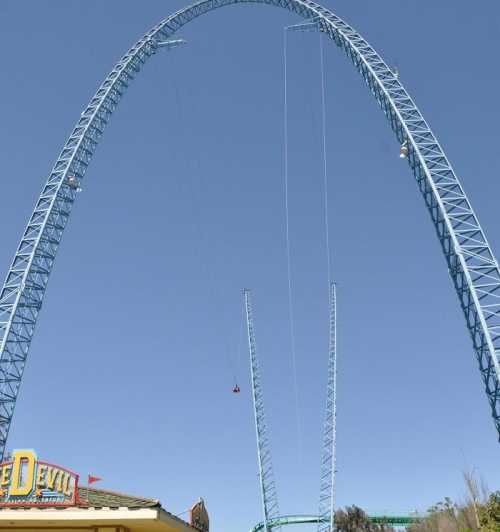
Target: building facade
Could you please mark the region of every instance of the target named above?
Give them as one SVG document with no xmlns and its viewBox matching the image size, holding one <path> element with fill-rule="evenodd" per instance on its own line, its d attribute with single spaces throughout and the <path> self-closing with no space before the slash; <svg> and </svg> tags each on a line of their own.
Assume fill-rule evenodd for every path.
<svg viewBox="0 0 500 532">
<path fill-rule="evenodd" d="M 0 464 L 0 530 L 10 530 L 20 532 L 52 531 L 61 532 L 209 532 L 209 520 L 203 499 L 199 500 L 191 509 L 188 523 L 164 509 L 158 500 L 133 496 L 110 491 L 79 486 L 79 476 L 67 469 L 38 460 L 34 451 L 27 451 L 14 451 L 12 459 Z"/>
</svg>

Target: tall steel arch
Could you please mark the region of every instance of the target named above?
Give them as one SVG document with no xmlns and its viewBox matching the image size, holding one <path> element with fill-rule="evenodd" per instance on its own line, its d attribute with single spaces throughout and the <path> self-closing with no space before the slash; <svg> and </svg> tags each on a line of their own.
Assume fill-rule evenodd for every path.
<svg viewBox="0 0 500 532">
<path fill-rule="evenodd" d="M 319 29 L 344 51 L 359 72 L 387 118 L 399 142 L 407 143 L 409 163 L 433 221 L 470 333 L 496 427 L 500 437 L 500 270 L 483 231 L 455 173 L 435 136 L 396 75 L 360 34 L 329 10 L 309 0 L 201 0 L 163 20 L 142 37 L 115 66 L 98 90 L 82 114 L 53 167 L 23 234 L 0 294 L 0 456 L 3 454 L 30 345 L 48 281 L 62 236 L 76 198 L 77 189 L 84 176 L 103 131 L 128 86 L 146 61 L 183 26 L 195 18 L 218 8 L 237 3 L 255 3 L 272 5 L 286 9 L 317 23 Z"/>
</svg>

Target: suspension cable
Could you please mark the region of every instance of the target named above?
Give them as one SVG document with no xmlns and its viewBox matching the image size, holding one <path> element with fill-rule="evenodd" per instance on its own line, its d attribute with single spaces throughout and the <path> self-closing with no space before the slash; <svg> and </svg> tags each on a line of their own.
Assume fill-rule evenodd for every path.
<svg viewBox="0 0 500 532">
<path fill-rule="evenodd" d="M 241 311 L 240 331 L 238 337 L 238 343 L 236 364 L 235 375 L 235 380 L 237 384 L 239 380 L 239 373 L 241 366 L 242 349 L 244 340 L 246 320 L 246 315 L 245 308 L 246 307 L 242 306 Z"/>
<path fill-rule="evenodd" d="M 321 81 L 322 119 L 323 161 L 324 209 L 325 243 L 327 262 L 327 271 L 329 291 L 330 317 L 329 370 L 329 381 L 328 389 L 331 385 L 331 419 L 326 421 L 331 423 L 331 450 L 330 494 L 329 509 L 330 514 L 329 531 L 333 532 L 335 525 L 336 493 L 336 468 L 337 460 L 336 451 L 337 429 L 337 312 L 336 307 L 337 303 L 336 288 L 335 284 L 332 280 L 332 262 L 330 244 L 328 183 L 327 136 L 326 93 L 326 80 L 324 58 L 323 34 L 319 31 L 319 49 L 320 59 Z M 328 415 L 328 403 L 327 405 L 327 417 Z"/>
<path fill-rule="evenodd" d="M 328 172 L 327 149 L 327 128 L 326 105 L 326 81 L 324 59 L 324 48 L 323 44 L 322 33 L 318 31 L 319 37 L 320 63 L 321 79 L 322 125 L 322 146 L 323 164 L 324 210 L 325 242 L 326 246 L 327 264 L 328 287 L 332 281 L 332 271 L 330 241 L 329 218 L 328 210 L 329 206 L 328 195 Z"/>
<path fill-rule="evenodd" d="M 289 181 L 288 168 L 289 164 L 288 151 L 288 99 L 287 76 L 287 37 L 288 29 L 286 26 L 284 29 L 284 125 L 284 177 L 285 199 L 285 225 L 286 247 L 288 287 L 288 309 L 290 328 L 291 356 L 292 362 L 293 379 L 295 406 L 298 453 L 299 462 L 302 462 L 302 446 L 301 423 L 299 411 L 299 395 L 297 377 L 297 369 L 293 304 L 292 282 L 291 261 L 290 240 L 289 219 Z"/>
<path fill-rule="evenodd" d="M 199 267 L 206 282 L 208 293 L 211 301 L 218 302 L 222 300 L 222 291 L 218 284 L 214 268 L 210 266 L 204 250 L 210 242 L 206 229 L 206 224 L 202 219 L 203 215 L 200 200 L 204 195 L 202 191 L 204 187 L 202 176 L 200 157 L 196 149 L 188 158 L 183 148 L 187 145 L 188 133 L 185 126 L 186 120 L 185 113 L 186 107 L 183 97 L 183 93 L 180 89 L 175 74 L 171 79 L 177 112 L 178 125 L 177 135 L 180 140 L 180 146 L 178 150 L 173 149 L 173 159 L 181 163 L 186 172 L 186 178 L 181 180 L 182 186 L 186 190 L 190 210 L 188 218 L 191 222 L 198 244 Z M 229 335 L 226 331 L 218 336 L 223 339 L 219 348 L 225 355 L 227 367 L 233 381 L 233 385 L 238 384 L 239 370 L 239 355 L 235 358 L 234 343 L 229 340 Z M 174 60 L 172 55 L 170 62 L 170 70 L 173 71 Z M 240 338 L 236 341 L 241 342 L 241 335 L 237 334 Z M 176 151 L 180 153 L 179 158 Z M 196 101 L 196 97 L 191 100 Z"/>
</svg>

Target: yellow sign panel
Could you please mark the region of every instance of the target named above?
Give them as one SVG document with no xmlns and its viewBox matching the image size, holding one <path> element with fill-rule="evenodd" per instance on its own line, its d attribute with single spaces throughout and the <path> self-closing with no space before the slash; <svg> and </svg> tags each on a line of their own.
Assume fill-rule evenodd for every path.
<svg viewBox="0 0 500 532">
<path fill-rule="evenodd" d="M 70 506 L 76 503 L 78 483 L 78 475 L 61 467 L 39 461 L 34 451 L 30 450 L 18 450 L 13 452 L 13 460 L 0 464 L 0 506 Z"/>
</svg>

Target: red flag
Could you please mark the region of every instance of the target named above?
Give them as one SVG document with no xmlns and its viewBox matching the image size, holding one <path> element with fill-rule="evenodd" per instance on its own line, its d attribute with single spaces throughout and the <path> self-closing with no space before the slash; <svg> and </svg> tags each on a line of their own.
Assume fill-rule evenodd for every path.
<svg viewBox="0 0 500 532">
<path fill-rule="evenodd" d="M 92 476 L 93 475 L 88 475 L 88 485 L 99 481 L 102 480 L 100 477 Z"/>
</svg>

